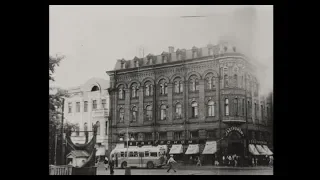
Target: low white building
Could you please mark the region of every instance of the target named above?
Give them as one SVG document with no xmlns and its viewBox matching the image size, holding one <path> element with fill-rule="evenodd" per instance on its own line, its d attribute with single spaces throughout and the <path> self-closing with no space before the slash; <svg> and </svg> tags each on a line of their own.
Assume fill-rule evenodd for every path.
<svg viewBox="0 0 320 180">
<path fill-rule="evenodd" d="M 104 156 L 106 151 L 108 147 L 108 133 L 109 103 L 109 95 L 108 91 L 109 85 L 109 81 L 103 79 L 97 78 L 92 78 L 86 82 L 82 85 L 77 87 L 68 89 L 69 97 L 65 99 L 64 110 L 64 114 L 65 122 L 66 122 L 78 125 L 75 131 L 79 131 L 81 132 L 72 132 L 71 137 L 73 143 L 77 144 L 85 144 L 85 133 L 81 131 L 91 131 L 94 124 L 99 125 L 97 132 L 97 141 L 96 145 L 97 149 L 97 156 Z M 93 133 L 89 132 L 89 137 L 88 141 L 90 141 L 92 137 Z"/>
</svg>

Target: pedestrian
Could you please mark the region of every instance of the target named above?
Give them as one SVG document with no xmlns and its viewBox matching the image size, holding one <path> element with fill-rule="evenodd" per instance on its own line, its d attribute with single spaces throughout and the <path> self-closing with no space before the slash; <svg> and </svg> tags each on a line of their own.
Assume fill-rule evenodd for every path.
<svg viewBox="0 0 320 180">
<path fill-rule="evenodd" d="M 236 154 L 234 158 L 234 166 L 237 167 L 238 162 L 238 158 Z"/>
<path fill-rule="evenodd" d="M 272 169 L 273 165 L 273 156 L 270 156 L 269 160 L 270 158 L 269 163 L 269 165 Z"/>
<path fill-rule="evenodd" d="M 173 163 L 177 163 L 176 162 L 173 157 L 173 155 L 170 155 L 170 157 L 168 161 L 169 168 L 168 168 L 167 172 L 169 172 L 172 168 L 174 171 L 175 173 L 176 171 L 173 167 Z"/>
<path fill-rule="evenodd" d="M 255 158 L 255 166 L 258 166 L 258 158 Z"/>
<path fill-rule="evenodd" d="M 255 164 L 255 160 L 253 156 L 252 158 L 252 165 L 254 168 Z"/>
<path fill-rule="evenodd" d="M 115 158 L 114 157 L 109 161 L 110 175 L 113 175 L 114 173 L 114 168 Z"/>
<path fill-rule="evenodd" d="M 201 161 L 199 155 L 198 157 L 196 166 L 202 166 Z"/>
<path fill-rule="evenodd" d="M 226 164 L 225 160 L 225 156 L 223 154 L 222 159 L 222 165 L 225 165 Z"/>
<path fill-rule="evenodd" d="M 108 170 L 109 164 L 108 159 L 109 158 L 105 157 L 104 163 L 106 171 Z"/>
</svg>

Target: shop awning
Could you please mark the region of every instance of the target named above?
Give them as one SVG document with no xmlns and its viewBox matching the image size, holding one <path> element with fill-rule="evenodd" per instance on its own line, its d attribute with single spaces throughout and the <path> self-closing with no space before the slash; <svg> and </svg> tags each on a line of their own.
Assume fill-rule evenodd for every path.
<svg viewBox="0 0 320 180">
<path fill-rule="evenodd" d="M 172 145 L 172 146 L 170 150 L 169 154 L 179 154 L 183 153 L 183 148 L 182 144 L 177 144 L 179 145 L 176 144 Z"/>
<path fill-rule="evenodd" d="M 256 145 L 256 149 L 257 149 L 260 155 L 267 155 L 267 152 L 263 149 L 261 145 Z"/>
<path fill-rule="evenodd" d="M 185 154 L 198 154 L 199 152 L 199 145 L 197 144 L 190 144 L 188 147 L 188 148 Z"/>
<path fill-rule="evenodd" d="M 267 153 L 267 155 L 273 155 L 273 152 L 268 148 L 269 147 L 265 145 L 261 146 L 264 148 Z"/>
<path fill-rule="evenodd" d="M 249 152 L 253 154 L 254 155 L 260 155 L 260 154 L 257 150 L 253 144 L 249 144 Z"/>
<path fill-rule="evenodd" d="M 217 145 L 216 141 L 209 141 L 211 142 L 206 142 L 205 148 L 204 149 L 202 153 L 203 154 L 214 154 L 217 150 Z"/>
</svg>

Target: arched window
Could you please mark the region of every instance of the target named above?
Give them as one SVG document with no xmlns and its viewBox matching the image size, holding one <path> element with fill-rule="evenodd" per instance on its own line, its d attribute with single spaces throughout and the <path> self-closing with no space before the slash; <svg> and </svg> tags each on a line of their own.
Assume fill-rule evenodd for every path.
<svg viewBox="0 0 320 180">
<path fill-rule="evenodd" d="M 211 117 L 211 116 L 215 116 L 214 107 L 214 101 L 211 101 L 211 99 L 208 103 L 208 116 Z"/>
<path fill-rule="evenodd" d="M 165 105 L 161 105 L 161 112 L 160 116 L 161 120 L 165 120 L 167 115 L 165 114 L 167 114 L 166 110 L 167 112 L 167 106 Z"/>
<path fill-rule="evenodd" d="M 131 91 L 132 97 L 133 98 L 139 97 L 138 96 L 138 84 L 137 83 L 133 83 L 131 86 L 131 89 L 132 93 Z"/>
<path fill-rule="evenodd" d="M 145 93 L 144 91 L 145 95 L 146 96 L 152 96 L 153 94 L 153 86 L 150 81 L 147 81 L 144 86 L 145 86 Z"/>
<path fill-rule="evenodd" d="M 160 94 L 163 95 L 167 94 L 167 84 L 165 80 L 163 79 L 159 81 L 160 83 Z"/>
<path fill-rule="evenodd" d="M 174 81 L 174 89 L 175 93 L 182 93 L 183 91 L 183 87 L 182 80 L 179 78 L 175 78 Z"/>
<path fill-rule="evenodd" d="M 177 102 L 175 111 L 176 113 L 176 118 L 178 119 L 182 118 L 182 106 L 179 102 L 178 104 Z"/>
<path fill-rule="evenodd" d="M 137 121 L 137 108 L 135 105 L 132 109 L 132 120 L 133 122 Z"/>
<path fill-rule="evenodd" d="M 120 108 L 119 111 L 119 121 L 122 122 L 124 121 L 124 108 Z"/>
<path fill-rule="evenodd" d="M 229 116 L 229 102 L 227 98 L 225 100 L 225 115 L 228 116 Z"/>
<path fill-rule="evenodd" d="M 152 120 L 152 107 L 149 105 L 147 105 L 146 108 L 146 119 L 148 120 Z"/>
<path fill-rule="evenodd" d="M 192 75 L 192 77 L 191 75 L 189 80 L 190 86 L 190 91 L 194 91 L 198 90 L 198 86 L 199 84 L 198 79 L 196 75 Z"/>
<path fill-rule="evenodd" d="M 99 91 L 99 87 L 97 86 L 93 86 L 91 90 L 92 91 Z"/>
<path fill-rule="evenodd" d="M 234 86 L 237 87 L 238 87 L 238 78 L 237 80 L 238 77 L 236 73 L 234 76 Z"/>
<path fill-rule="evenodd" d="M 209 73 L 205 76 L 206 84 L 206 89 L 211 90 L 211 89 L 215 89 L 215 80 L 216 80 L 213 74 L 214 73 Z"/>
<path fill-rule="evenodd" d="M 206 79 L 207 85 L 207 89 L 212 89 L 212 77 L 207 77 Z"/>
<path fill-rule="evenodd" d="M 100 135 L 100 122 L 98 121 L 96 122 L 97 130 L 97 135 Z"/>
<path fill-rule="evenodd" d="M 224 83 L 225 87 L 226 87 L 230 86 L 228 84 L 228 75 L 226 73 L 224 76 Z"/>
<path fill-rule="evenodd" d="M 238 113 L 238 98 L 235 98 L 234 101 L 234 112 L 236 116 L 240 115 Z"/>
<path fill-rule="evenodd" d="M 175 93 L 179 93 L 179 81 L 175 81 L 174 84 L 175 82 Z"/>
<path fill-rule="evenodd" d="M 124 99 L 125 94 L 124 90 L 124 86 L 122 85 L 120 86 L 119 87 L 119 99 Z"/>
<path fill-rule="evenodd" d="M 191 107 L 192 105 L 192 117 L 195 118 L 198 116 L 198 106 L 197 102 L 192 102 Z"/>
</svg>

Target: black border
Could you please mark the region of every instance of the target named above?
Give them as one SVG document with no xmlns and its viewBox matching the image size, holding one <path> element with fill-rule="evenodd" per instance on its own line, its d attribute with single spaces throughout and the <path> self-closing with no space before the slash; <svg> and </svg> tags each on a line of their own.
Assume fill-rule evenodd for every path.
<svg viewBox="0 0 320 180">
<path fill-rule="evenodd" d="M 19 21 L 12 21 L 11 26 L 15 28 L 14 35 L 15 40 L 13 46 L 24 46 L 18 54 L 16 48 L 13 55 L 20 55 L 18 62 L 12 55 L 8 58 L 13 59 L 12 64 L 15 72 L 15 78 L 21 82 L 16 86 L 17 81 L 11 82 L 17 88 L 14 96 L 18 96 L 18 100 L 14 101 L 12 107 L 17 107 L 17 104 L 24 104 L 18 108 L 14 108 L 11 113 L 19 116 L 14 122 L 18 121 L 20 129 L 19 133 L 9 136 L 9 138 L 15 139 L 19 142 L 12 142 L 18 144 L 17 152 L 22 160 L 17 166 L 20 173 L 15 174 L 41 175 L 40 174 L 48 175 L 48 154 L 47 150 L 48 144 L 48 110 L 46 105 L 48 102 L 48 73 L 47 69 L 48 63 L 46 59 L 49 53 L 49 8 L 47 4 L 41 7 L 32 7 L 19 10 L 19 13 L 23 13 L 19 17 Z M 288 85 L 287 81 L 288 77 L 288 46 L 287 42 L 288 38 L 288 9 L 286 5 L 274 5 L 274 103 L 274 156 L 275 160 L 274 169 L 274 175 L 287 175 L 288 147 L 286 134 L 282 131 L 287 128 L 285 121 L 288 117 L 283 113 L 288 112 Z M 17 63 L 24 65 L 17 67 Z M 180 2 L 185 4 L 189 2 Z"/>
</svg>

